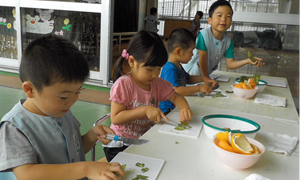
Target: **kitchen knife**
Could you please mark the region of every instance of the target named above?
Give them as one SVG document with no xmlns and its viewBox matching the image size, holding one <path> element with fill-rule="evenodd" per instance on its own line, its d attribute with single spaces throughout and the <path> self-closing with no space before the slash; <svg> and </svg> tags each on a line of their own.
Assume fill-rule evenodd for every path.
<svg viewBox="0 0 300 180">
<path fill-rule="evenodd" d="M 143 139 L 128 138 L 116 135 L 111 134 L 107 134 L 107 135 L 106 139 L 108 140 L 123 141 L 123 143 L 133 145 L 140 145 L 145 144 L 149 142 L 149 140 Z"/>
</svg>

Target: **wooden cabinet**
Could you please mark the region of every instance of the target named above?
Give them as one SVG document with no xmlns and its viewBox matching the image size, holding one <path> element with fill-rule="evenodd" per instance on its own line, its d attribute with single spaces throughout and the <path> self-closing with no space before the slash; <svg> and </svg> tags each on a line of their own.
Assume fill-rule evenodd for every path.
<svg viewBox="0 0 300 180">
<path fill-rule="evenodd" d="M 190 30 L 191 25 L 191 21 L 189 20 L 178 20 L 168 19 L 163 20 L 165 21 L 164 36 L 165 39 L 168 38 L 171 33 L 174 29 L 182 27 L 182 28 L 186 28 L 186 29 Z"/>
</svg>

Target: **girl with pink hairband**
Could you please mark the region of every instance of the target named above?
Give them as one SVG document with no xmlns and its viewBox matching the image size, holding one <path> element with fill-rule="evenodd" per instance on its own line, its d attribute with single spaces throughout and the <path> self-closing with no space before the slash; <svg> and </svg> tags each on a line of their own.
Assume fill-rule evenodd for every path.
<svg viewBox="0 0 300 180">
<path fill-rule="evenodd" d="M 114 84 L 111 89 L 110 93 L 111 109 L 111 128 L 115 131 L 116 135 L 132 138 L 139 138 L 156 123 L 160 123 L 163 117 L 167 122 L 169 120 L 162 111 L 158 108 L 159 102 L 168 100 L 175 104 L 180 110 L 180 121 L 191 121 L 193 114 L 185 98 L 175 92 L 171 83 L 160 78 L 159 76 L 162 66 L 168 61 L 168 55 L 165 47 L 159 36 L 155 33 L 153 33 L 142 30 L 133 36 L 129 44 L 128 48 L 123 50 L 121 57 L 117 60 L 113 76 Z M 124 144 L 119 141 L 113 141 L 105 146 L 104 150 L 107 160 L 110 161 L 118 152 L 122 151 L 128 147 L 128 144 Z M 122 64 L 126 60 L 131 68 L 129 73 L 125 74 Z"/>
</svg>

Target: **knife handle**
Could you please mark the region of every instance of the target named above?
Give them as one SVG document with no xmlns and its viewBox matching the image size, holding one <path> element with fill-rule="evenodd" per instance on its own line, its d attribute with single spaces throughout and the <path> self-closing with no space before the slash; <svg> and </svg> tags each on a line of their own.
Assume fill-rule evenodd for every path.
<svg viewBox="0 0 300 180">
<path fill-rule="evenodd" d="M 109 140 L 113 140 L 117 141 L 121 139 L 120 138 L 118 135 L 108 134 L 107 135 L 106 139 Z"/>
</svg>

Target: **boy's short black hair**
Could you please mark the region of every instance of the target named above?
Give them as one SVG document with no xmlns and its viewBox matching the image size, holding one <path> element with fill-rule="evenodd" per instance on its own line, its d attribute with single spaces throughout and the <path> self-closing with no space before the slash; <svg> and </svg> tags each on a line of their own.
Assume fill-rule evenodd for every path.
<svg viewBox="0 0 300 180">
<path fill-rule="evenodd" d="M 153 15 L 156 13 L 157 13 L 157 8 L 153 7 L 150 9 L 150 14 Z"/>
<path fill-rule="evenodd" d="M 202 18 L 203 14 L 203 12 L 201 11 L 197 11 L 197 13 L 200 17 L 200 20 Z"/>
<path fill-rule="evenodd" d="M 174 49 L 178 47 L 182 47 L 185 50 L 189 49 L 191 47 L 192 43 L 195 43 L 195 38 L 193 34 L 188 30 L 184 28 L 178 28 L 174 30 L 173 30 L 170 35 L 168 39 L 168 50 L 170 54 Z"/>
<path fill-rule="evenodd" d="M 212 18 L 212 16 L 215 10 L 216 9 L 220 6 L 226 6 L 230 7 L 230 8 L 232 12 L 232 16 L 233 14 L 233 10 L 231 5 L 228 1 L 224 0 L 218 0 L 212 4 L 209 9 L 209 17 Z"/>
<path fill-rule="evenodd" d="M 22 82 L 26 81 L 30 81 L 35 87 L 40 92 L 44 87 L 49 86 L 57 82 L 67 83 L 80 82 L 84 82 L 89 75 L 89 69 L 88 64 L 83 54 L 79 51 L 77 47 L 67 40 L 57 36 L 53 35 L 47 35 L 38 38 L 29 43 L 24 52 L 22 56 L 21 63 L 19 69 L 19 75 Z"/>
</svg>

